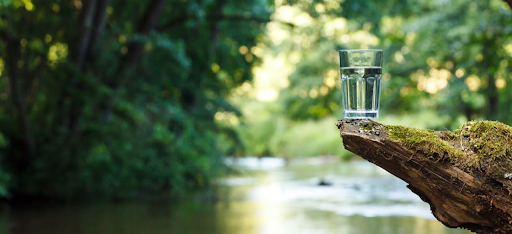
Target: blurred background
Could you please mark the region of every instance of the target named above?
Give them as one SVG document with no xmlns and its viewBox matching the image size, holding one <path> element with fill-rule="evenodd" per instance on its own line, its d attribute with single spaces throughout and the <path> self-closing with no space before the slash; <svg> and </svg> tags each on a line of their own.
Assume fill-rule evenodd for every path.
<svg viewBox="0 0 512 234">
<path fill-rule="evenodd" d="M 334 0 L 124 0 L 0 0 L 0 198 L 0 233 L 405 233 L 467 233 L 461 230 L 444 228 L 430 213 L 428 205 L 405 188 L 406 184 L 345 150 L 334 123 L 342 117 L 338 54 L 339 49 L 377 48 L 385 50 L 379 123 L 452 131 L 468 120 L 483 119 L 512 123 L 511 88 L 512 22 L 510 6 L 503 0 L 398 0 L 376 1 Z"/>
</svg>

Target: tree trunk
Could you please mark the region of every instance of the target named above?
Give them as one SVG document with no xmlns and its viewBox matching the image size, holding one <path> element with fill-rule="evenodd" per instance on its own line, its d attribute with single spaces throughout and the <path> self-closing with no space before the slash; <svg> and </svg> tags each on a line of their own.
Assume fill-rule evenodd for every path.
<svg viewBox="0 0 512 234">
<path fill-rule="evenodd" d="M 437 219 L 445 225 L 452 228 L 458 227 L 465 228 L 478 233 L 512 233 L 512 171 L 512 127 L 494 121 L 474 121 L 466 123 L 462 128 L 452 132 L 437 132 L 397 126 L 386 126 L 370 120 L 350 120 L 344 119 L 336 123 L 340 132 L 345 148 L 384 169 L 408 183 L 408 188 L 415 193 L 424 201 L 430 204 L 432 212 Z"/>
<path fill-rule="evenodd" d="M 77 42 L 73 48 L 71 55 L 71 59 L 77 66 L 81 72 L 83 69 L 83 64 L 85 60 L 87 54 L 89 50 L 91 39 L 91 35 L 93 32 L 93 27 L 95 12 L 96 10 L 97 0 L 91 0 L 86 2 L 84 11 L 81 12 L 81 16 L 79 24 L 79 29 L 76 40 Z"/>
<path fill-rule="evenodd" d="M 117 74 L 121 76 L 118 80 L 118 82 L 112 82 L 111 87 L 115 90 L 120 86 L 127 80 L 127 76 L 131 73 L 140 59 L 143 53 L 144 46 L 142 42 L 138 41 L 134 41 L 127 44 L 128 52 L 123 57 Z M 149 5 L 144 14 L 142 18 L 139 22 L 137 30 L 137 34 L 144 36 L 148 36 L 151 31 L 157 26 L 158 20 L 165 6 L 166 0 L 153 0 Z"/>
<path fill-rule="evenodd" d="M 21 59 L 20 44 L 19 39 L 8 34 L 3 35 L 6 46 L 6 68 L 9 81 L 11 95 L 13 103 L 17 112 L 23 134 L 23 139 L 26 152 L 22 159 L 22 164 L 20 170 L 26 170 L 34 156 L 36 152 L 36 143 L 33 132 L 32 126 L 29 119 L 29 115 L 26 108 L 24 94 L 22 88 L 21 77 L 18 63 Z"/>
<path fill-rule="evenodd" d="M 110 4 L 111 0 L 99 0 L 98 4 L 97 4 L 95 13 L 94 18 L 94 27 L 92 30 L 91 41 L 90 43 L 91 47 L 95 46 L 98 42 L 104 33 L 107 21 L 107 9 Z M 94 59 L 94 57 L 91 53 L 90 48 L 89 50 L 89 59 Z"/>
<path fill-rule="evenodd" d="M 488 78 L 487 97 L 489 111 L 488 115 L 488 119 L 493 120 L 497 120 L 498 106 L 498 100 L 499 102 L 498 95 L 498 91 L 497 89 L 495 75 L 493 74 L 489 74 Z"/>
<path fill-rule="evenodd" d="M 111 120 L 111 114 L 114 103 L 119 94 L 119 88 L 123 86 L 128 80 L 130 74 L 134 71 L 144 52 L 144 44 L 140 41 L 133 41 L 128 43 L 127 47 L 128 51 L 121 59 L 119 67 L 117 68 L 116 77 L 110 77 L 112 78 L 105 83 L 112 89 L 114 94 L 112 98 L 106 100 L 103 115 L 104 122 L 109 123 Z M 164 9 L 167 0 L 152 0 L 149 4 L 143 16 L 139 21 L 136 33 L 142 36 L 148 36 L 152 30 L 155 30 L 159 19 Z"/>
<path fill-rule="evenodd" d="M 504 0 L 504 2 L 506 2 L 509 7 L 512 7 L 512 0 Z"/>
</svg>

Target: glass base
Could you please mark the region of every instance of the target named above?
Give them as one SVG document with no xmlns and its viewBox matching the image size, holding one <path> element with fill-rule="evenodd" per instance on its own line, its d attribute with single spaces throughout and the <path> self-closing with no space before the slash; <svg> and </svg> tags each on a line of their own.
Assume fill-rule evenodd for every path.
<svg viewBox="0 0 512 234">
<path fill-rule="evenodd" d="M 359 119 L 378 118 L 379 116 L 378 111 L 370 110 L 344 110 L 343 113 L 343 118 L 355 119 Z"/>
</svg>

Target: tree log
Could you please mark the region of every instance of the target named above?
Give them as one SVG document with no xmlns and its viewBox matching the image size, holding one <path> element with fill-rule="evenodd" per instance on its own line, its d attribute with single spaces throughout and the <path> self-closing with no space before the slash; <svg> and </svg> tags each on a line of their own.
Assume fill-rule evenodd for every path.
<svg viewBox="0 0 512 234">
<path fill-rule="evenodd" d="M 361 119 L 355 120 L 343 119 L 336 123 L 346 149 L 377 165 L 408 183 L 408 188 L 424 201 L 428 203 L 434 216 L 447 227 L 454 228 L 458 227 L 468 229 L 477 233 L 512 233 L 512 159 L 512 127 L 493 121 L 472 121 L 465 124 L 459 129 L 453 132 L 445 131 L 438 132 L 430 130 L 424 130 L 399 126 L 385 125 L 369 120 Z"/>
</svg>

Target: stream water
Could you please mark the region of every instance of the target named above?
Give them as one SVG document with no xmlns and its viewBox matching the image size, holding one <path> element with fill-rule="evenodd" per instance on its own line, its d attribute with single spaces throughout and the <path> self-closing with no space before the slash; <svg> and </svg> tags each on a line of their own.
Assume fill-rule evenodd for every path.
<svg viewBox="0 0 512 234">
<path fill-rule="evenodd" d="M 239 161 L 230 161 L 244 172 L 218 181 L 220 185 L 216 201 L 212 202 L 207 196 L 196 196 L 185 202 L 132 202 L 68 205 L 45 204 L 20 206 L 5 208 L 0 215 L 0 234 L 20 234 L 43 233 L 62 234 L 66 233 L 83 234 L 127 234 L 132 233 L 161 234 L 326 234 L 466 234 L 471 232 L 464 230 L 446 228 L 432 216 L 428 205 L 407 189 L 405 183 L 372 164 L 362 161 L 340 162 L 327 158 L 321 158 L 298 160 L 286 163 L 282 160 L 273 158 L 247 158 Z M 327 186 L 317 185 L 323 180 Z"/>
</svg>

